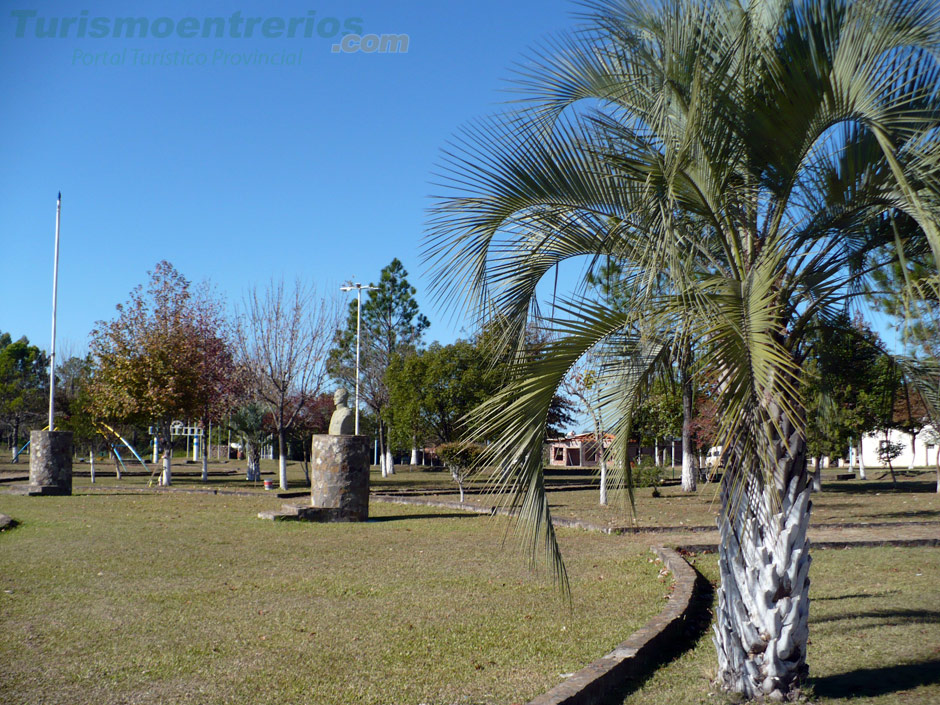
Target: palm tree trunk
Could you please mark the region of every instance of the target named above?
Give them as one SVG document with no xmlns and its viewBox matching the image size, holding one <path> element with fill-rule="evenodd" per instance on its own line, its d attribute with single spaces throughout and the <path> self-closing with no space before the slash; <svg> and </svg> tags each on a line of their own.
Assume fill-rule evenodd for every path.
<svg viewBox="0 0 940 705">
<path fill-rule="evenodd" d="M 719 550 L 720 585 L 713 641 L 719 654 L 718 682 L 725 689 L 748 698 L 791 699 L 798 695 L 800 685 L 807 675 L 806 652 L 808 637 L 810 555 L 807 534 L 810 512 L 810 485 L 806 467 L 806 445 L 800 431 L 776 414 L 783 436 L 772 443 L 774 467 L 765 475 L 756 461 L 749 462 L 740 449 L 729 453 L 722 481 L 723 516 L 719 522 L 721 538 Z M 765 484 L 764 480 L 770 474 L 774 479 L 772 484 Z"/>
</svg>

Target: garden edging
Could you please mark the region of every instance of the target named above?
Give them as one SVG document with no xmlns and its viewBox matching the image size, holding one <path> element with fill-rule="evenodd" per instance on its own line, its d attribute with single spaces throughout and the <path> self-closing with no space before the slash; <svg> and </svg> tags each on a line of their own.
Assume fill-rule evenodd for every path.
<svg viewBox="0 0 940 705">
<path fill-rule="evenodd" d="M 696 579 L 696 573 L 675 550 L 655 545 L 652 549 L 675 578 L 674 588 L 665 609 L 611 652 L 578 671 L 552 689 L 530 701 L 527 705 L 592 705 L 606 701 L 609 694 L 622 688 L 625 681 L 661 658 L 671 650 L 671 645 L 681 637 L 691 605 Z"/>
</svg>

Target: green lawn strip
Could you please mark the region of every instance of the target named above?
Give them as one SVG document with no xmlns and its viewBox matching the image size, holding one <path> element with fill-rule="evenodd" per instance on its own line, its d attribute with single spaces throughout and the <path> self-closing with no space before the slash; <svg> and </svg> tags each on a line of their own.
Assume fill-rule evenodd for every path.
<svg viewBox="0 0 940 705">
<path fill-rule="evenodd" d="M 876 522 L 940 521 L 940 496 L 936 493 L 932 473 L 918 473 L 899 478 L 898 489 L 892 488 L 890 481 L 880 480 L 832 482 L 824 485 L 824 491 L 813 495 L 812 524 Z M 636 489 L 637 527 L 714 526 L 720 511 L 717 483 L 700 486 L 696 493 L 684 493 L 678 485 L 658 487 L 659 497 L 654 497 L 652 488 Z M 599 506 L 597 489 L 553 490 L 548 495 L 553 516 L 581 520 L 604 526 L 633 526 L 633 521 L 626 498 L 616 492 L 607 506 Z M 486 506 L 494 504 L 498 498 L 484 494 L 468 495 L 467 502 Z"/>
<path fill-rule="evenodd" d="M 940 581 L 940 552 L 935 548 L 858 548 L 846 550 L 813 550 L 809 658 L 809 702 L 821 705 L 837 705 L 848 702 L 857 705 L 926 705 L 940 702 L 940 611 L 937 600 Z M 624 701 L 629 705 L 685 705 L 726 702 L 711 684 L 716 672 L 716 659 L 710 631 L 690 650 L 657 671 Z M 696 556 L 694 566 L 713 583 L 718 579 L 715 554 Z"/>
<path fill-rule="evenodd" d="M 374 504 L 370 523 L 335 525 L 262 522 L 254 517 L 270 498 L 181 494 L 89 494 L 61 498 L 0 496 L 0 510 L 20 520 L 19 527 L 0 536 L 0 662 L 4 663 L 0 700 L 5 703 L 208 703 L 239 702 L 394 703 L 519 702 L 538 694 L 613 647 L 660 610 L 667 587 L 659 581 L 646 547 L 624 539 L 577 531 L 561 532 L 574 592 L 570 610 L 544 576 L 532 575 L 516 552 L 503 548 L 506 521 L 448 511 Z"/>
</svg>

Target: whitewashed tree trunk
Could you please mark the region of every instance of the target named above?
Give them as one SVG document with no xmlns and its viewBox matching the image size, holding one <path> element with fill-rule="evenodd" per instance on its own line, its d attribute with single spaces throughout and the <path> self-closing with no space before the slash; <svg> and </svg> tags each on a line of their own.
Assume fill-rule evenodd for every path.
<svg viewBox="0 0 940 705">
<path fill-rule="evenodd" d="M 822 492 L 821 471 L 821 464 L 820 459 L 817 455 L 813 460 L 814 464 L 813 480 L 812 487 L 813 492 Z"/>
<path fill-rule="evenodd" d="M 96 474 L 95 463 L 94 450 L 92 449 L 89 454 L 90 470 L 90 480 L 93 485 L 96 480 Z"/>
<path fill-rule="evenodd" d="M 278 464 L 279 468 L 279 486 L 281 490 L 287 490 L 287 447 L 285 430 L 281 429 L 278 434 L 279 452 L 279 460 Z"/>
<path fill-rule="evenodd" d="M 867 479 L 866 475 L 866 471 L 864 463 L 862 444 L 860 439 L 858 447 L 859 474 L 860 479 L 864 480 Z"/>
<path fill-rule="evenodd" d="M 410 465 L 413 466 L 418 466 L 418 451 L 416 445 L 413 445 L 411 452 Z"/>
<path fill-rule="evenodd" d="M 261 448 L 259 444 L 246 440 L 244 444 L 247 466 L 246 481 L 261 482 L 260 462 Z"/>
<path fill-rule="evenodd" d="M 660 458 L 659 453 L 658 438 L 654 438 L 654 464 L 655 468 L 660 466 Z"/>
<path fill-rule="evenodd" d="M 916 449 L 916 434 L 911 434 L 911 458 L 908 469 L 909 471 L 913 470 L 915 465 Z"/>
<path fill-rule="evenodd" d="M 387 449 L 386 452 L 386 470 L 388 475 L 392 475 L 395 473 L 394 466 L 393 456 L 391 451 Z"/>
<path fill-rule="evenodd" d="M 682 431 L 681 435 L 682 451 L 682 462 L 681 487 L 684 492 L 695 492 L 697 488 L 698 465 L 696 461 L 692 437 L 692 423 L 694 416 L 694 387 L 690 367 L 693 361 L 693 355 L 691 345 L 687 344 L 684 349 L 682 357 L 679 362 L 682 414 Z"/>
<path fill-rule="evenodd" d="M 170 451 L 164 450 L 163 463 L 163 469 L 161 477 L 160 484 L 164 486 L 168 486 L 172 484 L 172 479 L 171 466 L 172 460 Z"/>
</svg>

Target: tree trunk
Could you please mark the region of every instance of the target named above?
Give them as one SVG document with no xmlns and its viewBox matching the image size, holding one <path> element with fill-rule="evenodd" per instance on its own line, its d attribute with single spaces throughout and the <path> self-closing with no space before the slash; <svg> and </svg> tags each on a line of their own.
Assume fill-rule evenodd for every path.
<svg viewBox="0 0 940 705">
<path fill-rule="evenodd" d="M 283 427 L 278 430 L 279 458 L 279 486 L 281 490 L 287 490 L 287 469 L 286 446 L 286 435 Z"/>
<path fill-rule="evenodd" d="M 913 471 L 915 466 L 916 448 L 916 433 L 910 433 L 911 441 L 911 458 L 908 469 L 909 471 Z"/>
<path fill-rule="evenodd" d="M 655 468 L 660 466 L 660 458 L 659 453 L 658 438 L 654 438 L 654 464 Z"/>
<path fill-rule="evenodd" d="M 418 466 L 418 452 L 416 442 L 414 440 L 411 452 L 410 465 L 413 466 Z"/>
<path fill-rule="evenodd" d="M 172 484 L 171 464 L 172 460 L 171 456 L 172 452 L 172 447 L 164 450 L 163 459 L 163 470 L 160 482 L 161 485 L 168 486 Z"/>
<path fill-rule="evenodd" d="M 18 463 L 19 449 L 19 418 L 14 416 L 13 444 L 12 457 L 11 463 Z"/>
<path fill-rule="evenodd" d="M 387 448 L 386 451 L 386 467 L 387 475 L 391 475 L 395 474 L 394 463 L 393 456 L 391 450 Z"/>
<path fill-rule="evenodd" d="M 378 426 L 378 446 L 381 475 L 383 478 L 388 476 L 387 459 L 386 459 L 384 435 L 383 430 L 383 423 L 379 419 Z"/>
<path fill-rule="evenodd" d="M 90 480 L 93 485 L 96 479 L 95 471 L 96 473 L 95 464 L 94 450 L 93 447 L 89 454 L 90 470 Z"/>
<path fill-rule="evenodd" d="M 813 480 L 812 487 L 813 492 L 822 492 L 821 471 L 821 464 L 819 456 L 815 456 L 813 460 L 814 464 Z"/>
<path fill-rule="evenodd" d="M 256 443 L 246 440 L 244 445 L 245 447 L 245 456 L 247 463 L 247 469 L 246 480 L 252 482 L 260 482 L 261 478 L 260 465 L 261 445 Z"/>
<path fill-rule="evenodd" d="M 862 441 L 860 437 L 858 448 L 859 474 L 860 479 L 864 480 L 867 479 L 866 472 L 863 455 Z"/>
<path fill-rule="evenodd" d="M 771 441 L 772 482 L 767 485 L 752 445 L 746 452 L 735 448 L 726 457 L 726 468 L 722 478 L 723 511 L 720 526 L 719 562 L 720 582 L 713 638 L 719 658 L 718 683 L 726 690 L 743 695 L 746 699 L 767 698 L 771 700 L 795 699 L 807 674 L 806 651 L 808 637 L 810 553 L 807 535 L 810 513 L 810 489 L 806 471 L 805 438 L 774 408 L 767 415 L 775 417 L 784 435 Z"/>
<path fill-rule="evenodd" d="M 210 444 L 209 443 L 205 436 L 204 436 L 200 443 L 200 447 L 202 464 L 201 481 L 205 483 L 208 482 L 208 460 Z"/>
<path fill-rule="evenodd" d="M 692 379 L 687 366 L 683 361 L 680 371 L 680 379 L 682 398 L 682 412 L 683 416 L 682 431 L 682 465 L 681 484 L 684 492 L 694 492 L 697 488 L 697 467 L 693 467 L 695 459 L 692 437 L 693 403 L 693 388 Z"/>
</svg>

